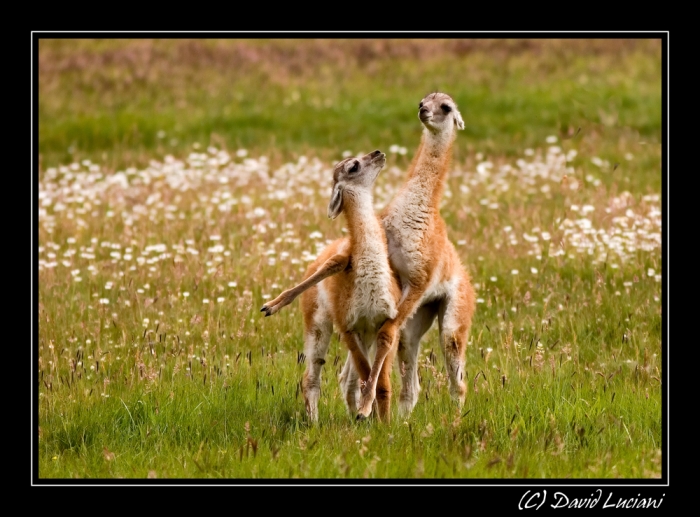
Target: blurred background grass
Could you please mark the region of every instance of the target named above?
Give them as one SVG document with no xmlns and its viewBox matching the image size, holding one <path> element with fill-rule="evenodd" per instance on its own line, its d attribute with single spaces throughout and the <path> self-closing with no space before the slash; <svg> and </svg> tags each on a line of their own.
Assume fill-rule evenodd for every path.
<svg viewBox="0 0 700 517">
<path fill-rule="evenodd" d="M 163 154 L 186 155 L 195 143 L 226 149 L 246 148 L 254 155 L 268 155 L 272 166 L 311 153 L 327 161 L 337 160 L 345 149 L 357 153 L 393 145 L 414 147 L 422 128 L 417 119 L 417 104 L 426 93 L 441 89 L 456 99 L 467 126 L 456 143 L 455 160 L 463 161 L 476 152 L 513 156 L 555 134 L 562 139 L 585 136 L 584 142 L 602 158 L 618 164 L 626 151 L 641 155 L 638 145 L 652 145 L 659 150 L 661 134 L 661 39 L 651 39 L 200 39 L 39 39 L 39 146 L 40 169 L 90 158 L 109 170 L 143 165 Z M 660 189 L 660 176 L 647 178 L 654 190 Z M 407 162 L 412 155 L 394 157 Z"/>
</svg>

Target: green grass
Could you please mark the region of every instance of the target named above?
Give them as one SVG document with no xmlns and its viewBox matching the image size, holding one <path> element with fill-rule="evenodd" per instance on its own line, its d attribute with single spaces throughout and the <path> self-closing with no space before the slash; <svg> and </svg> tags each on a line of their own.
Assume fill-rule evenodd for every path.
<svg viewBox="0 0 700 517">
<path fill-rule="evenodd" d="M 638 40 L 306 40 L 41 40 L 39 47 L 39 331 L 35 377 L 38 399 L 38 474 L 40 478 L 377 479 L 393 478 L 636 479 L 661 477 L 662 421 L 661 178 L 661 43 Z M 464 408 L 451 403 L 435 327 L 423 338 L 420 366 L 422 392 L 414 412 L 406 419 L 394 412 L 391 423 L 354 422 L 344 408 L 337 379 L 347 354 L 334 336 L 324 369 L 319 424 L 308 424 L 298 383 L 304 370 L 301 313 L 296 302 L 271 318 L 262 318 L 261 305 L 301 278 L 309 257 L 342 232 L 343 222 L 326 218 L 331 165 L 347 150 L 358 153 L 381 148 L 389 157 L 375 188 L 375 201 L 382 207 L 399 187 L 421 135 L 416 103 L 433 88 L 453 95 L 467 124 L 458 136 L 442 209 L 451 237 L 474 281 L 479 298 L 467 354 L 468 393 Z M 405 146 L 406 154 L 389 152 L 391 145 Z"/>
</svg>

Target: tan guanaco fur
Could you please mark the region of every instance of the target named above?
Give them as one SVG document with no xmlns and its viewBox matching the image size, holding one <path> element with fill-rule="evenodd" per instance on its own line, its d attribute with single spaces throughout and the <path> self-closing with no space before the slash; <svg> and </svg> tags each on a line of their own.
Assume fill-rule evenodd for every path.
<svg viewBox="0 0 700 517">
<path fill-rule="evenodd" d="M 347 158 L 334 167 L 333 190 L 328 210 L 329 217 L 336 218 L 342 211 L 345 215 L 350 236 L 339 239 L 327 246 L 310 266 L 301 284 L 284 292 L 261 309 L 268 316 L 274 314 L 301 294 L 301 306 L 304 319 L 305 337 L 306 369 L 302 381 L 302 389 L 308 416 L 314 421 L 318 419 L 318 401 L 320 393 L 320 377 L 334 324 L 349 352 L 349 360 L 341 375 L 341 384 L 348 410 L 360 419 L 368 417 L 376 397 L 379 417 L 384 421 L 390 420 L 391 380 L 390 375 L 398 342 L 383 342 L 383 346 L 375 348 L 377 331 L 387 320 L 396 316 L 400 292 L 398 281 L 388 262 L 386 237 L 373 208 L 371 189 L 379 171 L 386 162 L 385 155 L 378 150 L 359 158 Z M 368 361 L 374 351 L 373 365 Z"/>
</svg>

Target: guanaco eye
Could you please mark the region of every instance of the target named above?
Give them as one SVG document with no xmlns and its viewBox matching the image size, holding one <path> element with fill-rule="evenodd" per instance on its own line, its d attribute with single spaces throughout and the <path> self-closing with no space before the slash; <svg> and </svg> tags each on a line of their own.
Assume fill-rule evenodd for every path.
<svg viewBox="0 0 700 517">
<path fill-rule="evenodd" d="M 449 105 L 445 104 L 441 105 L 442 110 L 446 113 L 449 113 L 452 109 Z"/>
<path fill-rule="evenodd" d="M 353 165 L 349 170 L 350 173 L 357 172 L 359 169 L 359 162 L 357 161 L 355 161 Z"/>
</svg>

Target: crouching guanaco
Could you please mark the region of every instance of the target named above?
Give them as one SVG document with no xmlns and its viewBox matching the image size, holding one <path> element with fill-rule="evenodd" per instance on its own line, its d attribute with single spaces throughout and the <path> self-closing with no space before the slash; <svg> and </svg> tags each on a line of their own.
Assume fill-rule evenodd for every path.
<svg viewBox="0 0 700 517">
<path fill-rule="evenodd" d="M 383 421 L 390 421 L 391 387 L 391 372 L 398 342 L 383 341 L 375 347 L 378 331 L 384 323 L 397 315 L 397 307 L 401 293 L 397 277 L 392 271 L 388 261 L 386 236 L 373 207 L 372 188 L 380 170 L 386 163 L 385 154 L 377 150 L 358 158 L 347 158 L 334 166 L 332 195 L 328 208 L 328 216 L 334 219 L 342 212 L 346 217 L 349 236 L 337 240 L 328 245 L 309 267 L 303 281 L 264 305 L 261 310 L 268 316 L 275 314 L 301 294 L 301 306 L 303 314 L 306 368 L 302 381 L 302 388 L 307 414 L 312 421 L 318 420 L 318 403 L 320 394 L 321 374 L 334 326 L 350 353 L 340 377 L 341 387 L 348 410 L 359 419 L 369 416 L 376 398 L 379 418 Z M 369 360 L 373 351 L 374 359 L 371 367 Z"/>
</svg>

